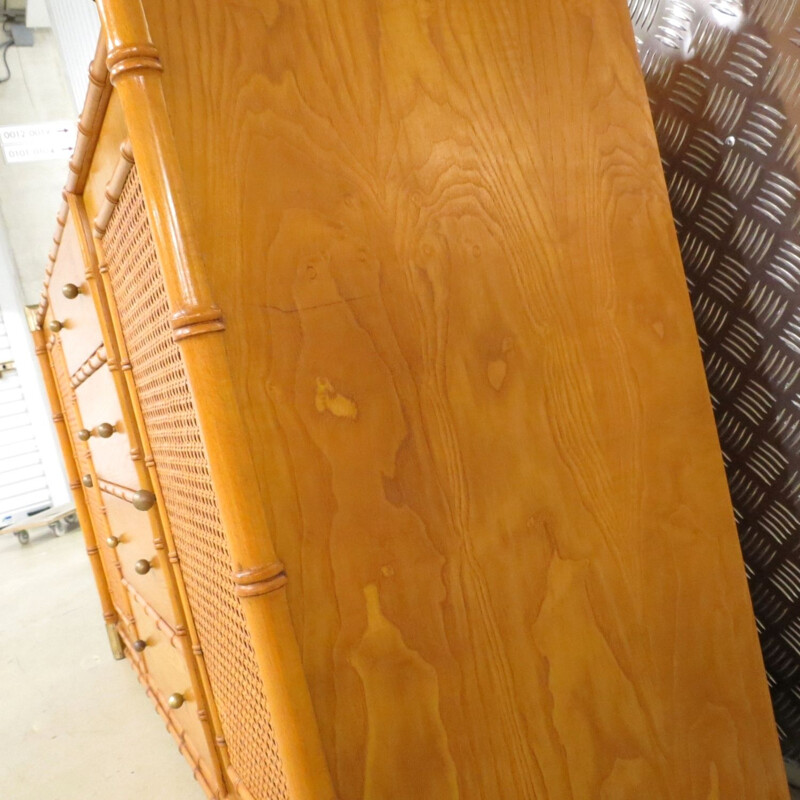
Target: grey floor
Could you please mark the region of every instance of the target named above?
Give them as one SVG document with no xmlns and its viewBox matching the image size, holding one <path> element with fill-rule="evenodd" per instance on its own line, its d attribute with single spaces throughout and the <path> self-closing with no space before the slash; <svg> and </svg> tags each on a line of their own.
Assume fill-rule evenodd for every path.
<svg viewBox="0 0 800 800">
<path fill-rule="evenodd" d="M 58 539 L 47 531 L 32 533 L 30 544 L 22 548 L 13 536 L 0 536 L 0 799 L 7 800 L 203 800 L 205 795 L 127 663 L 112 660 L 80 530 Z"/>
</svg>

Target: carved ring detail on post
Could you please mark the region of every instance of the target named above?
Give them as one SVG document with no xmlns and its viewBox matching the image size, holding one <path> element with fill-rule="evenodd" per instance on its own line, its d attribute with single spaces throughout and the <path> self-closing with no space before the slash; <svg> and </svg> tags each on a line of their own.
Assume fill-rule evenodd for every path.
<svg viewBox="0 0 800 800">
<path fill-rule="evenodd" d="M 284 565 L 277 561 L 266 566 L 249 569 L 234 573 L 233 578 L 236 585 L 235 592 L 239 598 L 251 598 L 263 595 L 279 589 L 286 585 L 287 579 Z"/>
<path fill-rule="evenodd" d="M 148 70 L 163 71 L 163 67 L 160 61 L 157 48 L 152 43 L 148 43 L 112 49 L 108 54 L 107 64 L 112 85 L 122 73 L 134 70 L 139 71 Z"/>
<path fill-rule="evenodd" d="M 177 341 L 199 334 L 226 330 L 222 317 L 222 311 L 217 305 L 211 305 L 204 307 L 186 307 L 173 314 L 171 318 L 171 323 L 173 330 L 173 338 Z"/>
</svg>

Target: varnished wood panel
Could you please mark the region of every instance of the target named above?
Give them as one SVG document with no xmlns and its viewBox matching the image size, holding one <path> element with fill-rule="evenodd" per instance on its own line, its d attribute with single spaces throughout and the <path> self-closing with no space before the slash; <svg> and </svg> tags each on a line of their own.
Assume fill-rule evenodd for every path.
<svg viewBox="0 0 800 800">
<path fill-rule="evenodd" d="M 171 625 L 175 625 L 175 613 L 172 606 L 164 572 L 166 554 L 163 549 L 157 550 L 154 544 L 153 530 L 149 521 L 149 513 L 136 510 L 131 503 L 106 491 L 102 491 L 102 497 L 107 513 L 111 533 L 120 540 L 116 553 L 122 568 L 123 576 L 153 607 L 159 615 L 167 620 Z M 135 570 L 135 563 L 140 560 L 150 561 L 151 567 L 147 574 L 140 575 Z"/>
<path fill-rule="evenodd" d="M 661 169 L 624 3 L 565 0 L 470 2 L 301 2 L 145 0 L 154 39 L 162 57 L 167 104 L 215 300 L 225 311 L 227 351 L 278 550 L 287 568 L 290 605 L 329 765 L 342 800 L 517 798 L 784 798 L 786 793 L 747 591 Z"/>
<path fill-rule="evenodd" d="M 122 412 L 111 372 L 106 363 L 74 390 L 84 425 L 93 433 L 88 442 L 96 472 L 100 478 L 127 486 L 138 486 L 139 479 L 135 465 L 131 457 L 132 444 Z M 104 439 L 97 434 L 97 426 L 103 423 L 114 425 L 114 431 L 110 437 Z"/>
<path fill-rule="evenodd" d="M 198 712 L 198 700 L 178 643 L 170 640 L 176 634 L 167 627 L 166 622 L 150 615 L 134 598 L 132 604 L 132 610 L 137 626 L 138 635 L 147 644 L 140 659 L 144 662 L 147 672 L 160 696 L 162 704 L 166 706 L 168 697 L 174 693 L 183 694 L 185 701 L 183 706 L 170 712 L 185 734 L 189 744 L 201 763 L 206 780 L 213 784 L 216 780 L 211 765 L 213 761 Z"/>
<path fill-rule="evenodd" d="M 74 373 L 102 342 L 102 335 L 86 276 L 77 233 L 75 217 L 70 213 L 66 221 L 48 290 L 51 318 L 63 324 L 60 334 L 65 362 L 70 374 Z M 78 296 L 70 300 L 62 294 L 63 287 L 69 282 L 79 288 Z"/>
</svg>

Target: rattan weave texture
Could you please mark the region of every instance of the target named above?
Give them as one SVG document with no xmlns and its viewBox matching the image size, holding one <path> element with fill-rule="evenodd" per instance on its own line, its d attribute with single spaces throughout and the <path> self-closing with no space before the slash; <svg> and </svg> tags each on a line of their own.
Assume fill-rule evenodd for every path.
<svg viewBox="0 0 800 800">
<path fill-rule="evenodd" d="M 259 673 L 241 605 L 234 593 L 231 562 L 182 356 L 172 337 L 166 292 L 146 211 L 138 172 L 134 166 L 109 223 L 104 241 L 112 287 L 138 396 L 188 596 L 233 767 L 256 800 L 281 800 L 288 796 Z"/>
</svg>

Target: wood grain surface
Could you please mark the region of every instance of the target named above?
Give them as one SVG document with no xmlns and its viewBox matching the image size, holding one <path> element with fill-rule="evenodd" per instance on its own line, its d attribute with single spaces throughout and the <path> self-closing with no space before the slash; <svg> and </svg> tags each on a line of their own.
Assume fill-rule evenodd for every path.
<svg viewBox="0 0 800 800">
<path fill-rule="evenodd" d="M 154 42 L 161 53 L 166 99 L 214 298 L 224 310 L 229 362 L 278 551 L 287 568 L 289 601 L 328 762 L 341 800 L 595 799 L 768 800 L 787 797 L 750 603 L 663 178 L 624 1 L 576 0 L 286 0 L 143 0 Z"/>
<path fill-rule="evenodd" d="M 60 335 L 68 374 L 74 373 L 95 350 L 102 341 L 102 335 L 89 286 L 86 278 L 80 245 L 80 234 L 76 226 L 81 223 L 70 213 L 67 218 L 48 290 L 51 317 L 63 325 Z M 73 299 L 66 298 L 62 293 L 63 288 L 68 282 L 79 288 L 79 294 Z"/>
</svg>

